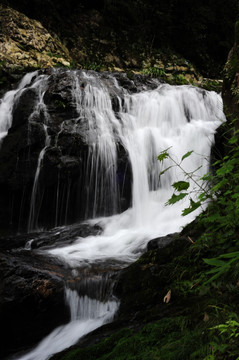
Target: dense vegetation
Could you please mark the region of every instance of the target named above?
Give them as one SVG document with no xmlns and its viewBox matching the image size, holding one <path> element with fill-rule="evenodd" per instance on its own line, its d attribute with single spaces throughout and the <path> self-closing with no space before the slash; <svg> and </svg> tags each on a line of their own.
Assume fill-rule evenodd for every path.
<svg viewBox="0 0 239 360">
<path fill-rule="evenodd" d="M 69 49 L 73 48 L 77 32 L 87 40 L 94 42 L 97 37 L 115 44 L 114 52 L 119 54 L 129 47 L 131 52 L 141 52 L 143 48 L 150 56 L 154 51 L 171 49 L 177 52 L 195 64 L 204 75 L 212 77 L 219 76 L 232 44 L 234 24 L 237 16 L 238 0 L 212 0 L 208 1 L 198 0 L 192 4 L 191 0 L 185 0 L 182 5 L 181 0 L 163 0 L 159 1 L 143 0 L 112 0 L 88 1 L 84 0 L 78 1 L 74 0 L 64 1 L 60 0 L 56 2 L 49 0 L 24 0 L 20 2 L 15 0 L 1 0 L 2 3 L 8 4 L 30 17 L 40 20 L 47 29 L 56 34 L 64 41 Z M 92 25 L 96 20 L 94 11 L 98 12 L 99 25 L 95 34 Z M 94 48 L 103 51 L 99 40 Z M 90 32 L 94 33 L 92 38 Z M 76 62 L 78 56 L 75 54 Z"/>
</svg>

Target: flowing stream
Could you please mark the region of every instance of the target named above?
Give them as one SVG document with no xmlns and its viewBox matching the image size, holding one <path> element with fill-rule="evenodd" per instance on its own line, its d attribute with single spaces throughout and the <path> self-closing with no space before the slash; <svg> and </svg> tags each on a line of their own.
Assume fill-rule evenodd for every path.
<svg viewBox="0 0 239 360">
<path fill-rule="evenodd" d="M 119 110 L 116 114 L 113 110 L 109 90 L 103 81 L 91 74 L 82 73 L 86 84 L 83 89 L 76 74 L 72 76 L 72 91 L 78 114 L 73 131 L 84 131 L 83 135 L 91 150 L 88 156 L 86 169 L 85 190 L 94 211 L 85 215 L 92 217 L 88 223 L 98 224 L 104 229 L 101 235 L 77 239 L 70 245 L 58 247 L 44 251 L 65 261 L 72 270 L 72 274 L 76 274 L 92 266 L 121 268 L 135 261 L 145 249 L 150 239 L 178 231 L 187 223 L 193 220 L 200 210 L 185 217 L 181 217 L 182 210 L 189 205 L 189 199 L 185 199 L 173 206 L 165 206 L 165 202 L 170 198 L 173 192 L 171 184 L 184 178 L 184 174 L 179 167 L 172 167 L 163 175 L 159 176 L 161 171 L 173 164 L 169 158 L 162 164 L 156 158 L 162 150 L 168 149 L 172 157 L 179 163 L 186 152 L 193 150 L 192 155 L 183 160 L 182 165 L 186 172 L 192 172 L 197 168 L 197 181 L 209 171 L 210 153 L 216 129 L 225 119 L 222 109 L 221 97 L 214 92 L 209 92 L 190 86 L 181 86 L 159 85 L 158 89 L 132 94 L 123 89 L 124 97 L 118 97 Z M 112 293 L 108 291 L 107 296 L 94 297 L 66 287 L 66 299 L 71 312 L 71 319 L 68 324 L 57 328 L 32 351 L 17 359 L 26 360 L 46 360 L 56 353 L 73 344 L 81 337 L 105 323 L 112 321 L 119 305 L 118 300 L 112 297 Z M 123 146 L 128 156 L 132 174 L 132 206 L 121 214 L 116 212 L 119 195 L 117 185 L 117 142 Z M 47 128 L 45 146 L 39 156 L 32 195 L 32 210 L 28 226 L 33 227 L 35 207 L 34 203 L 37 191 L 37 182 L 44 152 L 49 143 Z M 106 217 L 97 217 L 98 209 L 107 208 Z M 86 127 L 78 126 L 78 119 L 84 119 Z M 197 191 L 195 183 L 191 182 L 190 191 Z M 113 80 L 115 87 L 121 88 L 115 79 Z"/>
</svg>

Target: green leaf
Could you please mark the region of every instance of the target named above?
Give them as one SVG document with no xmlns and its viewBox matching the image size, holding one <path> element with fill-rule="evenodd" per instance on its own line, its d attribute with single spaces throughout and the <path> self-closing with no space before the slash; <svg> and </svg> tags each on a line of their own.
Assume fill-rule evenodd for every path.
<svg viewBox="0 0 239 360">
<path fill-rule="evenodd" d="M 190 200 L 190 205 L 189 207 L 184 209 L 182 212 L 182 216 L 185 216 L 196 210 L 197 208 L 201 206 L 201 201 L 195 202 L 191 199 Z"/>
<path fill-rule="evenodd" d="M 239 258 L 239 251 L 234 252 L 220 255 L 219 258 Z"/>
<path fill-rule="evenodd" d="M 207 264 L 214 266 L 220 266 L 218 267 L 227 266 L 227 263 L 224 261 L 217 259 L 219 258 L 214 258 L 208 259 L 204 258 L 203 261 Z"/>
<path fill-rule="evenodd" d="M 206 174 L 205 174 L 199 179 L 205 181 L 206 181 L 206 182 L 211 180 L 212 179 L 212 175 L 208 173 Z"/>
<path fill-rule="evenodd" d="M 187 190 L 188 189 L 190 185 L 189 182 L 183 181 L 179 181 L 172 184 L 172 186 L 173 186 L 175 190 L 179 191 L 179 192 L 183 190 Z"/>
<path fill-rule="evenodd" d="M 224 273 L 224 269 L 219 269 L 219 271 L 213 276 L 202 285 L 205 285 L 213 281 L 214 280 L 215 280 L 219 277 Z"/>
<path fill-rule="evenodd" d="M 225 268 L 219 267 L 215 267 L 210 270 L 205 273 L 207 274 L 215 274 L 222 271 Z"/>
<path fill-rule="evenodd" d="M 233 137 L 228 141 L 230 143 L 228 144 L 233 144 L 237 142 L 238 140 L 239 139 L 235 136 Z"/>
<path fill-rule="evenodd" d="M 161 161 L 161 162 L 169 157 L 169 154 L 165 151 L 161 153 L 158 155 L 158 160 Z"/>
<path fill-rule="evenodd" d="M 202 192 L 198 197 L 198 198 L 200 201 L 204 201 L 209 198 L 211 197 L 205 192 Z"/>
<path fill-rule="evenodd" d="M 159 177 L 169 170 L 169 169 L 173 167 L 174 166 L 170 166 L 168 167 L 162 171 L 160 172 Z"/>
<path fill-rule="evenodd" d="M 171 198 L 167 201 L 166 205 L 172 205 L 181 200 L 186 196 L 189 194 L 187 193 L 180 193 L 179 195 L 173 194 Z"/>
<path fill-rule="evenodd" d="M 193 151 L 194 150 L 190 151 L 183 155 L 181 161 L 182 161 L 186 158 L 190 156 L 193 152 Z"/>
</svg>

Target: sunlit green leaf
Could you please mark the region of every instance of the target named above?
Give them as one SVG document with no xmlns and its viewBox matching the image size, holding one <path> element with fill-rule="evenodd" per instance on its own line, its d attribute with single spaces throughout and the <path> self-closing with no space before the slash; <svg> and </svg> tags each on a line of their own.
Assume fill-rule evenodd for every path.
<svg viewBox="0 0 239 360">
<path fill-rule="evenodd" d="M 190 156 L 193 152 L 193 151 L 194 150 L 190 151 L 183 155 L 181 161 L 182 161 L 186 158 Z"/>
<path fill-rule="evenodd" d="M 169 157 L 169 154 L 167 152 L 163 152 L 158 155 L 158 160 L 161 161 L 161 162 Z"/>
<path fill-rule="evenodd" d="M 163 175 L 165 173 L 171 168 L 174 166 L 170 166 L 168 167 L 162 171 L 160 172 L 159 176 Z"/>
<path fill-rule="evenodd" d="M 179 191 L 179 192 L 183 190 L 187 190 L 188 189 L 190 185 L 189 182 L 183 181 L 179 181 L 172 184 L 172 186 L 173 186 L 175 190 Z"/>
<path fill-rule="evenodd" d="M 166 204 L 167 205 L 172 205 L 181 200 L 186 196 L 189 194 L 187 193 L 180 193 L 179 195 L 173 194 L 171 198 L 170 198 Z"/>
<path fill-rule="evenodd" d="M 197 208 L 201 206 L 201 201 L 195 202 L 191 199 L 190 200 L 190 205 L 189 207 L 184 209 L 182 212 L 182 216 L 185 216 L 196 210 Z"/>
</svg>

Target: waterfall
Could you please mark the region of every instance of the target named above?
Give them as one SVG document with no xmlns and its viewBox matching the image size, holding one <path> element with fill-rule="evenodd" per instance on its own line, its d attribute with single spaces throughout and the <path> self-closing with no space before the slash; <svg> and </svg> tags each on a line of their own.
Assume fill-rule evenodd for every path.
<svg viewBox="0 0 239 360">
<path fill-rule="evenodd" d="M 22 93 L 25 89 L 32 81 L 37 75 L 37 71 L 33 72 L 32 72 L 25 75 L 19 84 L 16 90 L 12 90 L 7 92 L 1 101 L 0 106 L 0 146 L 5 136 L 7 135 L 8 131 L 12 125 L 12 113 L 15 102 L 17 102 L 20 97 Z"/>
<path fill-rule="evenodd" d="M 89 146 L 89 150 L 86 168 L 84 189 L 87 195 L 86 204 L 90 204 L 92 208 L 92 213 L 86 206 L 85 218 L 89 218 L 89 216 L 96 217 L 99 212 L 105 215 L 111 215 L 117 212 L 118 193 L 116 178 L 117 161 L 116 140 L 114 134 L 117 120 L 113 111 L 110 95 L 107 87 L 94 76 L 83 73 L 83 79 L 79 79 L 75 73 L 72 92 L 76 103 L 76 107 L 78 114 L 78 119 L 81 119 L 80 131 L 86 142 Z M 79 83 L 83 81 L 87 82 L 84 87 Z M 75 131 L 78 131 L 76 126 Z"/>
<path fill-rule="evenodd" d="M 155 237 L 178 231 L 187 223 L 193 220 L 200 210 L 185 217 L 181 217 L 182 210 L 189 205 L 189 200 L 184 200 L 171 207 L 165 207 L 165 203 L 171 196 L 173 192 L 171 184 L 184 178 L 181 168 L 173 167 L 159 179 L 159 175 L 162 170 L 172 164 L 168 158 L 163 168 L 157 158 L 158 154 L 165 149 L 170 148 L 171 155 L 179 162 L 183 155 L 191 149 L 195 152 L 182 163 L 186 172 L 191 172 L 198 168 L 197 174 L 198 180 L 209 171 L 210 155 L 210 150 L 213 143 L 215 130 L 225 119 L 222 109 L 222 102 L 220 96 L 214 92 L 209 92 L 190 86 L 180 86 L 160 85 L 156 90 L 146 91 L 131 95 L 125 93 L 117 119 L 112 111 L 112 106 L 108 107 L 106 125 L 110 117 L 111 136 L 111 140 L 103 150 L 103 157 L 108 165 L 107 155 L 114 151 L 113 137 L 124 146 L 128 154 L 132 172 L 132 207 L 122 213 L 110 217 L 91 220 L 91 223 L 99 223 L 104 230 L 102 235 L 95 237 L 79 238 L 71 245 L 50 250 L 49 253 L 62 259 L 72 266 L 77 266 L 85 262 L 106 261 L 113 258 L 115 262 L 133 262 L 145 248 L 148 240 Z M 195 185 L 192 181 L 190 190 L 194 189 Z"/>
<path fill-rule="evenodd" d="M 35 118 L 42 117 L 44 122 L 43 127 L 45 135 L 45 141 L 43 149 L 40 151 L 37 164 L 34 180 L 31 196 L 30 205 L 30 209 L 28 223 L 28 232 L 32 231 L 37 229 L 38 223 L 38 219 L 41 203 L 41 195 L 38 188 L 39 184 L 39 177 L 43 160 L 44 158 L 45 152 L 47 148 L 50 144 L 51 139 L 48 133 L 47 126 L 49 118 L 46 106 L 43 100 L 48 77 L 46 76 L 41 76 L 35 82 L 32 87 L 37 88 L 38 100 L 36 103 L 35 108 L 29 119 L 28 125 L 29 127 L 29 137 L 30 135 L 30 127 L 33 122 L 34 124 Z"/>
<path fill-rule="evenodd" d="M 72 89 L 72 102 L 76 110 L 74 118 L 70 118 L 61 123 L 55 136 L 54 147 L 58 146 L 59 138 L 64 129 L 71 126 L 71 134 L 79 134 L 88 148 L 84 166 L 84 181 L 80 184 L 82 196 L 87 200 L 84 217 L 87 217 L 90 224 L 99 224 L 103 229 L 102 235 L 84 237 L 78 237 L 69 245 L 42 250 L 43 253 L 60 258 L 72 269 L 72 274 L 83 274 L 85 269 L 121 268 L 136 260 L 145 249 L 150 239 L 178 231 L 187 223 L 193 220 L 200 210 L 185 217 L 181 217 L 181 211 L 189 205 L 189 200 L 185 199 L 171 207 L 165 206 L 165 202 L 170 198 L 173 192 L 171 184 L 182 179 L 184 175 L 179 167 L 173 167 L 159 178 L 159 174 L 164 168 L 173 165 L 168 158 L 163 166 L 156 158 L 166 148 L 179 163 L 184 154 L 193 149 L 193 154 L 184 160 L 182 165 L 187 173 L 197 169 L 198 180 L 209 171 L 210 151 L 216 129 L 225 119 L 222 109 L 222 101 L 220 95 L 190 86 L 173 86 L 161 84 L 154 90 L 146 90 L 132 94 L 121 87 L 113 76 L 106 77 L 86 72 L 72 72 Z M 53 354 L 74 344 L 81 337 L 105 323 L 111 321 L 118 308 L 118 301 L 112 298 L 112 289 L 107 291 L 107 295 L 99 295 L 100 291 L 92 291 L 91 273 L 76 289 L 66 288 L 66 300 L 71 310 L 71 318 L 68 324 L 57 328 L 33 350 L 19 359 L 24 360 L 46 360 Z M 121 174 L 118 164 L 118 146 L 124 149 L 132 176 L 132 206 L 123 212 L 118 214 L 120 198 L 120 181 L 125 181 L 125 173 Z M 48 121 L 44 121 L 45 135 L 45 144 L 39 155 L 32 192 L 29 222 L 29 231 L 36 226 L 40 204 L 36 205 L 39 188 L 38 184 L 42 163 L 47 147 L 51 146 L 48 130 Z M 58 172 L 54 218 L 53 223 L 57 223 L 60 206 L 60 178 Z M 43 90 L 41 90 L 38 104 L 35 111 L 39 111 L 39 103 L 48 119 L 48 112 L 43 100 Z M 67 213 L 69 207 L 70 186 L 65 204 Z M 117 110 L 113 106 L 113 97 L 117 102 Z M 190 190 L 197 190 L 192 181 Z M 99 274 L 100 284 L 103 277 Z"/>
<path fill-rule="evenodd" d="M 76 343 L 79 338 L 108 322 L 112 321 L 114 315 L 118 308 L 118 301 L 111 301 L 101 302 L 95 299 L 92 299 L 86 296 L 79 296 L 77 291 L 66 288 L 66 300 L 70 309 L 71 317 L 70 321 L 67 325 L 60 326 L 42 340 L 36 348 L 28 354 L 21 356 L 18 360 L 46 360 L 52 355 L 67 348 Z"/>
</svg>

